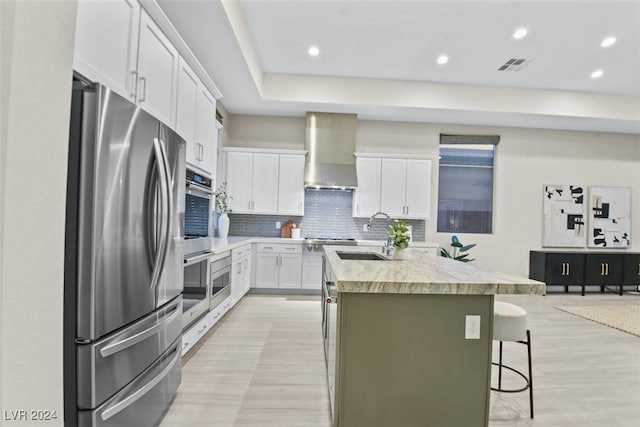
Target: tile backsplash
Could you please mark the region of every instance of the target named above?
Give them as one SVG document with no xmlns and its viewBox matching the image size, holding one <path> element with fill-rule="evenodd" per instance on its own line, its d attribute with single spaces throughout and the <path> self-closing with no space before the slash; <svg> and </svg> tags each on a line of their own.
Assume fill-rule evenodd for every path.
<svg viewBox="0 0 640 427">
<path fill-rule="evenodd" d="M 299 216 L 230 214 L 230 228 L 229 235 L 243 236 L 280 237 L 280 229 L 276 229 L 276 222 L 284 223 L 289 220 L 298 223 L 302 223 L 301 237 L 338 237 L 371 240 L 385 240 L 387 236 L 387 218 L 377 218 L 369 231 L 363 231 L 363 225 L 369 221 L 365 218 L 352 218 L 352 191 L 305 190 L 305 216 Z M 413 228 L 412 236 L 415 241 L 424 241 L 425 229 L 425 220 L 406 220 L 405 222 Z"/>
</svg>

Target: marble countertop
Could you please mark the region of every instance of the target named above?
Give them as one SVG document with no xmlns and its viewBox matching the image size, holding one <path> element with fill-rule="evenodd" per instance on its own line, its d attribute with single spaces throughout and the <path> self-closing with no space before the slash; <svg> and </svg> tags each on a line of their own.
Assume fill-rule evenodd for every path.
<svg viewBox="0 0 640 427">
<path fill-rule="evenodd" d="M 405 259 L 388 261 L 341 260 L 335 251 L 364 252 L 364 251 L 381 253 L 379 246 L 360 246 L 352 247 L 325 246 L 324 248 L 330 273 L 330 280 L 335 281 L 337 292 L 360 293 L 432 294 L 451 294 L 480 295 L 503 294 L 527 294 L 544 295 L 546 287 L 544 283 L 513 275 L 487 271 L 470 263 L 466 263 L 428 254 L 418 248 L 406 248 Z"/>
</svg>

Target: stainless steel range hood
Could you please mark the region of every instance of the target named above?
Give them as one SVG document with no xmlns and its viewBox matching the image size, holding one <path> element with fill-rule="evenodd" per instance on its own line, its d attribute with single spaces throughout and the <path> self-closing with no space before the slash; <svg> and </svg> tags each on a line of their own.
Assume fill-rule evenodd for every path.
<svg viewBox="0 0 640 427">
<path fill-rule="evenodd" d="M 357 119 L 357 114 L 344 114 L 308 112 L 306 118 L 306 138 L 307 162 L 305 166 L 305 188 L 340 190 L 353 190 L 357 185 L 355 158 Z"/>
</svg>

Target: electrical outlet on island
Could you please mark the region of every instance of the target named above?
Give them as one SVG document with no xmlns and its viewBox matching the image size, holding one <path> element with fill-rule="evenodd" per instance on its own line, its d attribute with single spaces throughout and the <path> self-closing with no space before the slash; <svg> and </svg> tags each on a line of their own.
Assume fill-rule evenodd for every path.
<svg viewBox="0 0 640 427">
<path fill-rule="evenodd" d="M 465 322 L 465 339 L 480 339 L 480 321 L 481 315 L 466 315 Z"/>
</svg>

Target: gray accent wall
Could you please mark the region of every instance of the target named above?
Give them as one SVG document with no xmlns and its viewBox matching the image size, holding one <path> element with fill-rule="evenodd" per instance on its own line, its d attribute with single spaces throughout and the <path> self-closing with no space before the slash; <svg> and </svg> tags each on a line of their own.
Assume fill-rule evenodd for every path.
<svg viewBox="0 0 640 427">
<path fill-rule="evenodd" d="M 305 190 L 305 216 L 297 216 L 230 214 L 230 236 L 280 237 L 280 230 L 276 228 L 276 222 L 280 221 L 283 225 L 286 221 L 291 220 L 297 224 L 302 223 L 301 237 L 331 237 L 352 238 L 366 240 L 385 240 L 387 236 L 387 220 L 383 218 L 375 219 L 369 232 L 363 231 L 363 225 L 369 221 L 363 218 L 352 218 L 352 191 Z M 412 235 L 415 241 L 424 241 L 425 231 L 425 220 L 406 220 L 405 222 L 413 227 Z"/>
</svg>

